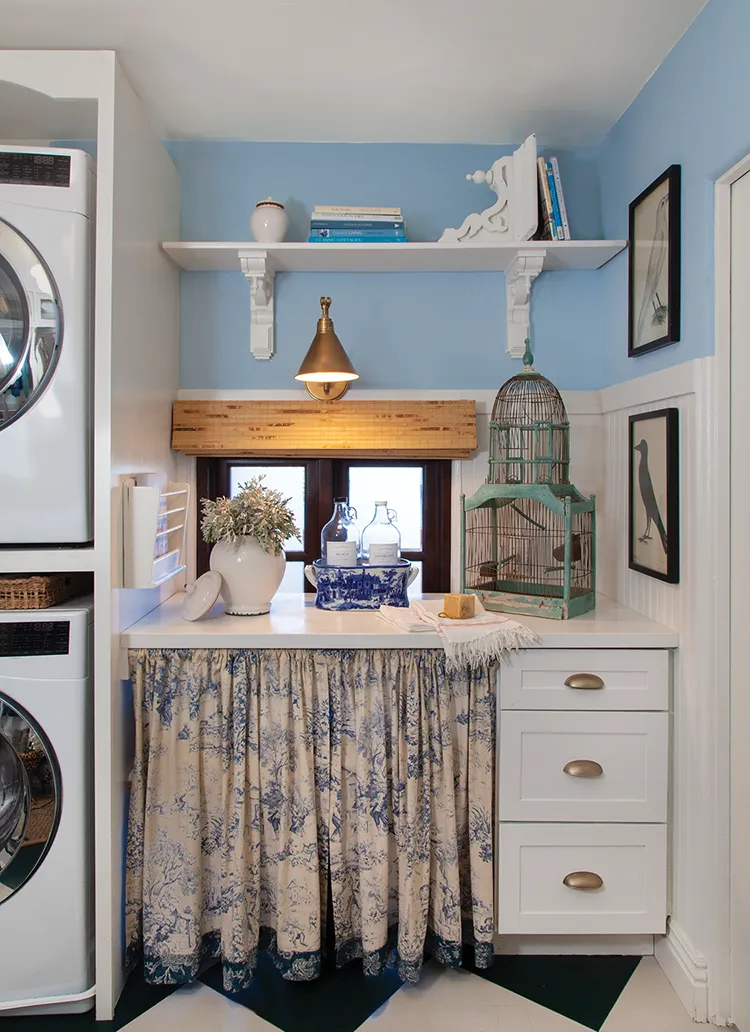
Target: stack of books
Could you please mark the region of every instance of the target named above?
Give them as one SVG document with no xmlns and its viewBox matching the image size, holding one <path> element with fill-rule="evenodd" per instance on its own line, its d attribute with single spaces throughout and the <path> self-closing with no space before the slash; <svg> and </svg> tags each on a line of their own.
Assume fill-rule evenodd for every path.
<svg viewBox="0 0 750 1032">
<path fill-rule="evenodd" d="M 319 243 L 399 243 L 407 240 L 401 208 L 383 207 L 316 206 L 311 218 L 308 242 Z"/>
<path fill-rule="evenodd" d="M 537 157 L 539 188 L 539 228 L 535 238 L 545 240 L 571 240 L 557 157 Z"/>
</svg>

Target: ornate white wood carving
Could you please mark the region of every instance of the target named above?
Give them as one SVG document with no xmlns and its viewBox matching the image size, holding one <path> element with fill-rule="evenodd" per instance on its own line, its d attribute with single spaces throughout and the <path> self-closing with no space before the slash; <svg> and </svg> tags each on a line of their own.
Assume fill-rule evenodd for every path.
<svg viewBox="0 0 750 1032">
<path fill-rule="evenodd" d="M 505 156 L 496 160 L 489 171 L 477 171 L 465 177 L 477 183 L 486 183 L 497 196 L 496 202 L 482 212 L 470 214 L 458 229 L 446 228 L 439 242 L 452 243 L 504 243 L 521 241 L 530 239 L 536 231 L 538 222 L 536 150 L 536 137 L 533 133 L 511 156 Z"/>
<path fill-rule="evenodd" d="M 530 332 L 530 305 L 532 284 L 543 268 L 546 251 L 527 252 L 519 251 L 518 255 L 506 271 L 506 315 L 507 331 L 506 350 L 511 357 L 522 358 L 525 350 L 525 341 Z"/>
<path fill-rule="evenodd" d="M 272 358 L 274 351 L 274 286 L 275 268 L 267 251 L 261 250 L 254 252 L 240 252 L 239 257 L 242 271 L 249 283 L 251 300 L 251 334 L 250 341 L 251 353 L 256 359 L 265 360 Z"/>
</svg>

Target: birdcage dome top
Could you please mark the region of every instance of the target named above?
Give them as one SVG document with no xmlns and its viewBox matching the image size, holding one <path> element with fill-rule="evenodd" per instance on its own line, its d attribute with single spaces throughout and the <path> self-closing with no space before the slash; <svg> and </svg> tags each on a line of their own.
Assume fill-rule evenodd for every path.
<svg viewBox="0 0 750 1032">
<path fill-rule="evenodd" d="M 542 424 L 565 428 L 569 423 L 566 410 L 560 393 L 553 383 L 533 368 L 533 357 L 528 339 L 524 357 L 524 369 L 506 381 L 497 393 L 492 412 L 491 423 L 499 427 L 526 427 Z"/>
</svg>

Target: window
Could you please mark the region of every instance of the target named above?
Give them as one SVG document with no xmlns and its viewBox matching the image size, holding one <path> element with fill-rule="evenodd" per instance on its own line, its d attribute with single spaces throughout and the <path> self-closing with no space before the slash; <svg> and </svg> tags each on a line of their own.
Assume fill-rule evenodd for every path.
<svg viewBox="0 0 750 1032">
<path fill-rule="evenodd" d="M 251 477 L 263 474 L 267 485 L 280 490 L 291 502 L 303 541 L 289 541 L 287 548 L 287 571 L 279 592 L 314 591 L 304 577 L 303 566 L 320 556 L 320 530 L 331 517 L 334 497 L 346 496 L 357 511 L 357 527 L 361 531 L 373 516 L 375 499 L 387 499 L 389 507 L 396 510 L 403 556 L 419 567 L 420 575 L 411 586 L 410 593 L 447 591 L 450 583 L 450 460 L 269 459 L 233 459 L 199 458 L 197 466 L 197 498 L 232 495 Z M 199 574 L 208 570 L 209 548 L 198 531 L 197 562 Z"/>
</svg>

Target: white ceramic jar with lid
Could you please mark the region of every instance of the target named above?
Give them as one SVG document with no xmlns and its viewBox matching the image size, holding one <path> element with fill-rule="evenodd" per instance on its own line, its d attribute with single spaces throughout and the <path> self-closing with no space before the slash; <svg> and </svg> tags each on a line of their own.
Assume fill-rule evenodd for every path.
<svg viewBox="0 0 750 1032">
<path fill-rule="evenodd" d="M 283 242 L 288 228 L 288 218 L 282 203 L 275 201 L 270 195 L 267 199 L 257 202 L 255 209 L 250 218 L 250 227 L 255 241 L 263 243 Z"/>
</svg>

